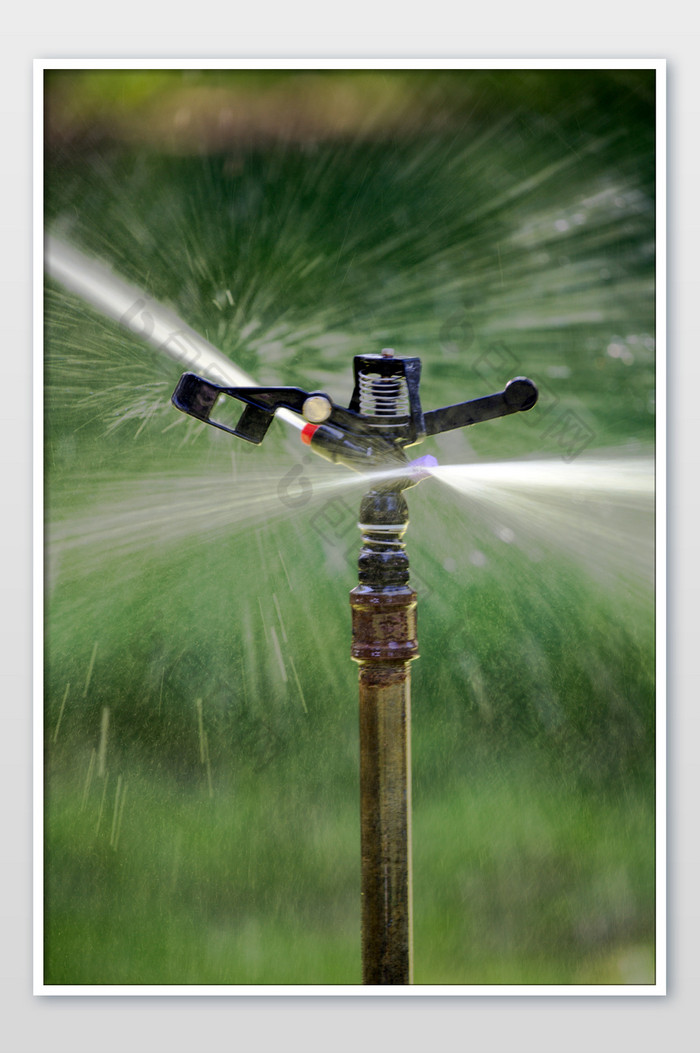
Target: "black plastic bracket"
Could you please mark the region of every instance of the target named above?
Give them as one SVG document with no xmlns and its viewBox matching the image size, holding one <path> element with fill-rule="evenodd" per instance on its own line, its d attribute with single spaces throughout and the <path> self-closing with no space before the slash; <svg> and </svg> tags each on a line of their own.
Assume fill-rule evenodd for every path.
<svg viewBox="0 0 700 1053">
<path fill-rule="evenodd" d="M 297 388 L 229 388 L 216 385 L 203 379 L 192 373 L 184 373 L 180 379 L 171 400 L 178 409 L 211 425 L 256 445 L 262 442 L 277 409 L 284 407 L 300 413 L 309 393 Z M 211 418 L 211 413 L 217 398 L 222 394 L 233 397 L 246 404 L 237 426 L 233 427 Z"/>
</svg>

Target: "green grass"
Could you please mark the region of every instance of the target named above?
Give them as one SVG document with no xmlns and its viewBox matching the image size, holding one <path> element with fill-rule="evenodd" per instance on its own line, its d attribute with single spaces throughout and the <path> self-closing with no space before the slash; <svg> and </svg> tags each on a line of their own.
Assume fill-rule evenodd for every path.
<svg viewBox="0 0 700 1053">
<path fill-rule="evenodd" d="M 55 833 L 55 851 L 48 845 L 48 918 L 48 983 L 101 984 L 250 984 L 273 983 L 357 983 L 358 938 L 355 895 L 357 818 L 349 803 L 331 816 L 293 783 L 279 779 L 215 781 L 212 795 L 202 773 L 181 784 L 152 771 L 125 769 L 122 785 L 127 789 L 117 844 L 112 836 L 116 777 L 108 778 L 107 807 L 98 828 L 105 779 L 96 778 L 86 797 L 84 784 L 74 778 L 57 776 L 59 806 L 46 809 Z M 60 854 L 60 867 L 52 866 Z"/>
<path fill-rule="evenodd" d="M 565 984 L 653 982 L 653 969 L 640 970 L 633 980 L 624 974 L 626 955 L 630 948 L 640 948 L 646 961 L 653 961 L 654 933 L 653 883 L 650 879 L 649 813 L 644 795 L 632 790 L 614 807 L 610 801 L 581 794 L 580 790 L 541 771 L 533 776 L 534 757 L 525 755 L 521 762 L 495 775 L 456 779 L 448 800 L 428 802 L 415 810 L 416 877 L 418 902 L 416 933 L 416 982 L 480 984 Z"/>
<path fill-rule="evenodd" d="M 357 793 L 323 795 L 287 764 L 261 777 L 214 776 L 211 793 L 203 771 L 186 782 L 174 782 L 157 772 L 127 766 L 121 770 L 124 805 L 120 822 L 114 822 L 116 779 L 113 771 L 86 784 L 87 752 L 70 772 L 50 769 L 53 789 L 48 802 L 46 980 L 48 984 L 359 984 L 359 878 Z M 414 804 L 415 983 L 422 984 L 564 984 L 653 982 L 654 910 L 653 849 L 649 837 L 649 811 L 646 796 L 633 788 L 617 801 L 582 794 L 579 788 L 540 769 L 533 775 L 534 756 L 526 754 L 494 775 L 484 770 L 453 772 L 442 793 L 417 791 Z M 351 789 L 352 773 L 340 771 Z"/>
<path fill-rule="evenodd" d="M 325 492 L 335 469 L 319 465 L 277 423 L 257 450 L 178 415 L 168 402 L 181 368 L 49 283 L 46 301 L 46 981 L 50 984 L 356 984 L 360 982 L 359 810 L 356 669 L 350 660 L 349 591 L 356 582 L 358 484 Z M 388 346 L 423 357 L 422 400 L 426 409 L 496 390 L 513 374 L 528 373 L 541 385 L 540 405 L 528 415 L 496 421 L 424 445 L 445 463 L 516 456 L 566 456 L 556 421 L 571 412 L 587 427 L 590 449 L 649 450 L 653 442 L 653 158 L 646 84 L 600 74 L 587 97 L 556 76 L 546 107 L 538 81 L 512 110 L 515 79 L 478 79 L 453 96 L 450 123 L 373 139 L 241 145 L 216 155 L 164 154 L 101 138 L 52 145 L 47 158 L 47 224 L 171 307 L 260 381 L 326 389 L 341 403 L 350 397 L 352 355 Z M 652 982 L 654 966 L 655 711 L 653 595 L 577 502 L 569 509 L 590 540 L 579 552 L 544 504 L 539 540 L 514 525 L 512 545 L 497 534 L 508 506 L 490 513 L 432 481 L 409 493 L 411 577 L 418 591 L 421 659 L 413 665 L 415 981 L 421 984 L 631 984 Z M 164 78 L 129 82 L 119 105 L 122 116 L 173 85 Z M 113 79 L 61 85 L 86 94 L 75 112 L 108 106 Z M 287 502 L 290 469 L 302 471 L 312 490 L 308 501 Z M 429 106 L 448 106 L 453 80 L 436 79 Z M 618 109 L 592 104 L 621 90 Z M 465 101 L 476 89 L 479 105 L 468 119 Z M 602 527 L 618 523 L 612 497 Z M 648 529 L 633 521 L 630 544 Z"/>
</svg>

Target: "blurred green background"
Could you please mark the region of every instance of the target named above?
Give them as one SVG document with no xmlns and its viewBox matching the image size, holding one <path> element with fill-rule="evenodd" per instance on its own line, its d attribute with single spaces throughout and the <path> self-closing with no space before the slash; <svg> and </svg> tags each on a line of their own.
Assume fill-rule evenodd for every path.
<svg viewBox="0 0 700 1053">
<path fill-rule="evenodd" d="M 356 668 L 350 660 L 349 590 L 355 585 L 361 481 L 314 458 L 280 422 L 257 449 L 179 415 L 168 401 L 182 368 L 47 280 L 45 307 L 46 686 L 45 877 L 45 975 L 47 984 L 360 984 L 360 867 Z M 641 70 L 339 71 L 54 70 L 46 73 L 45 228 L 102 260 L 191 325 L 258 381 L 326 390 L 341 404 L 350 398 L 353 355 L 388 347 L 423 358 L 422 403 L 428 409 L 498 390 L 515 373 L 527 374 L 541 387 L 534 411 L 428 441 L 421 449 L 448 463 L 545 456 L 560 469 L 602 450 L 624 480 L 632 456 L 654 451 L 654 72 Z M 419 984 L 649 984 L 654 980 L 655 888 L 654 602 L 648 514 L 611 490 L 592 508 L 566 487 L 527 524 L 508 500 L 485 506 L 432 480 L 409 493 L 408 551 L 419 599 L 420 660 L 413 665 L 413 745 L 415 982 Z M 643 567 L 625 558 L 641 549 Z"/>
</svg>

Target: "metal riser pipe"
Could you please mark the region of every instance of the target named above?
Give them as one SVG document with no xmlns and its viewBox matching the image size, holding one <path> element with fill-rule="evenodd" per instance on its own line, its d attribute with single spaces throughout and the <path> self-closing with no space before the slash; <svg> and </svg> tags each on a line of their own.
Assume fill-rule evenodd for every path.
<svg viewBox="0 0 700 1053">
<path fill-rule="evenodd" d="M 359 663 L 359 697 L 362 884 L 362 957 L 363 985 L 412 984 L 411 750 L 410 745 L 410 662 L 419 655 L 416 637 L 416 593 L 408 587 L 384 590 L 359 585 L 350 595 L 353 618 L 352 658 Z"/>
<path fill-rule="evenodd" d="M 360 670 L 361 832 L 362 871 L 362 942 L 363 984 L 411 984 L 412 978 L 411 762 L 410 753 L 410 675 L 407 664 L 382 668 L 364 667 Z"/>
</svg>

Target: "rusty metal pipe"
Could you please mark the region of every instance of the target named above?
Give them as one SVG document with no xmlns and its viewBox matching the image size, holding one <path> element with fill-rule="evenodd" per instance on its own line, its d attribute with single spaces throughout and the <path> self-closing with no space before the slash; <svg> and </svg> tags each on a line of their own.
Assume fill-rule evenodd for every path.
<svg viewBox="0 0 700 1053">
<path fill-rule="evenodd" d="M 350 594 L 352 613 L 352 657 L 359 665 L 359 701 L 362 883 L 362 984 L 411 984 L 412 978 L 411 765 L 410 734 L 410 662 L 418 656 L 416 633 L 416 593 L 408 584 L 408 561 L 402 540 L 408 523 L 408 510 L 402 493 L 372 491 L 364 496 L 359 521 L 364 541 L 359 560 L 359 584 Z"/>
</svg>

